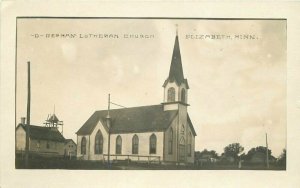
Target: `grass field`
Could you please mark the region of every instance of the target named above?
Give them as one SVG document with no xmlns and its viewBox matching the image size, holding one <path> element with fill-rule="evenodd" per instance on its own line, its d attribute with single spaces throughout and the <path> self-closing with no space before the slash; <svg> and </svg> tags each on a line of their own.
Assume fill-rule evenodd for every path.
<svg viewBox="0 0 300 188">
<path fill-rule="evenodd" d="M 29 158 L 29 164 L 28 169 L 67 169 L 74 170 L 79 169 L 88 170 L 285 170 L 285 166 L 281 166 L 274 164 L 270 164 L 270 167 L 267 169 L 264 164 L 245 164 L 239 169 L 237 164 L 208 164 L 200 166 L 192 165 L 186 165 L 188 166 L 180 165 L 168 165 L 156 164 L 140 163 L 120 161 L 116 163 L 110 164 L 112 165 L 105 164 L 101 161 L 94 161 L 72 160 L 68 160 L 60 158 L 39 158 Z M 25 169 L 25 160 L 21 158 L 17 158 L 15 165 L 16 169 Z"/>
</svg>

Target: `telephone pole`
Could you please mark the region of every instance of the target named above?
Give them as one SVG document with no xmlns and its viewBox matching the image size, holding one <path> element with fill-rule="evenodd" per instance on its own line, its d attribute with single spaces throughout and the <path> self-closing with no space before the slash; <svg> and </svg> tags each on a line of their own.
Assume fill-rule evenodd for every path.
<svg viewBox="0 0 300 188">
<path fill-rule="evenodd" d="M 269 168 L 269 157 L 268 150 L 268 146 L 267 133 L 266 134 L 266 158 L 267 168 Z"/>
<path fill-rule="evenodd" d="M 28 88 L 27 92 L 28 90 L 27 101 L 27 121 L 26 125 L 27 123 L 26 130 L 26 137 L 25 154 L 25 168 L 28 168 L 29 149 L 29 141 L 30 129 L 29 125 L 30 127 L 30 108 L 31 94 L 30 77 L 30 62 L 27 62 L 28 68 Z"/>
<path fill-rule="evenodd" d="M 110 135 L 111 127 L 111 123 L 110 119 L 111 121 L 110 114 L 110 93 L 108 96 L 108 108 L 106 120 L 107 120 L 108 134 L 108 166 L 110 169 Z"/>
</svg>

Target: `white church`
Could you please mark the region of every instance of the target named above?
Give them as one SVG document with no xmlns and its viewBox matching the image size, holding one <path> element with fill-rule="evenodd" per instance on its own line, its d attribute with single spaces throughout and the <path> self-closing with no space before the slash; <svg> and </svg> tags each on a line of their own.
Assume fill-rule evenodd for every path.
<svg viewBox="0 0 300 188">
<path fill-rule="evenodd" d="M 196 133 L 187 111 L 188 103 L 188 92 L 189 86 L 186 78 L 184 78 L 180 51 L 178 35 L 176 34 L 175 42 L 173 52 L 169 74 L 163 85 L 164 91 L 164 96 L 162 104 L 148 106 L 96 111 L 91 116 L 77 132 L 77 157 L 84 160 L 117 160 L 146 161 L 150 162 L 157 161 L 163 163 L 194 163 L 194 157 L 195 139 Z"/>
</svg>

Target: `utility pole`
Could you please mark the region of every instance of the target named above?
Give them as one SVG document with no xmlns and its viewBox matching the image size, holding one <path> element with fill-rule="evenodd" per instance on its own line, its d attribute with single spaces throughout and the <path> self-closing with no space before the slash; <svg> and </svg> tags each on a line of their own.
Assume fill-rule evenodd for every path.
<svg viewBox="0 0 300 188">
<path fill-rule="evenodd" d="M 107 120 L 108 134 L 108 165 L 110 168 L 110 132 L 111 128 L 110 109 L 110 93 L 108 96 L 108 108 L 106 120 Z"/>
<path fill-rule="evenodd" d="M 27 92 L 28 90 L 27 101 L 27 121 L 26 125 L 27 123 L 26 130 L 26 137 L 25 154 L 25 168 L 28 168 L 29 149 L 29 141 L 30 129 L 29 125 L 30 127 L 30 106 L 31 94 L 30 77 L 30 62 L 27 62 L 28 66 L 28 88 Z"/>
<path fill-rule="evenodd" d="M 266 134 L 266 158 L 267 168 L 269 168 L 269 157 L 268 150 L 268 146 L 267 133 Z"/>
</svg>

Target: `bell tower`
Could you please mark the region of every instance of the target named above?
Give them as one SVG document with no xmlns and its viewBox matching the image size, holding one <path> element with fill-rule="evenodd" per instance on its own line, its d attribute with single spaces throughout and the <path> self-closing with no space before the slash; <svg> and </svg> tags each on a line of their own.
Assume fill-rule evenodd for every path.
<svg viewBox="0 0 300 188">
<path fill-rule="evenodd" d="M 179 39 L 177 29 L 176 30 L 176 34 L 172 57 L 171 64 L 168 77 L 165 81 L 163 85 L 164 91 L 164 97 L 163 101 L 164 111 L 169 110 L 179 110 L 180 107 L 186 108 L 188 105 L 187 100 L 188 102 L 188 91 L 189 87 L 187 79 L 184 78 L 183 70 L 182 65 L 180 49 L 179 44 Z"/>
</svg>

